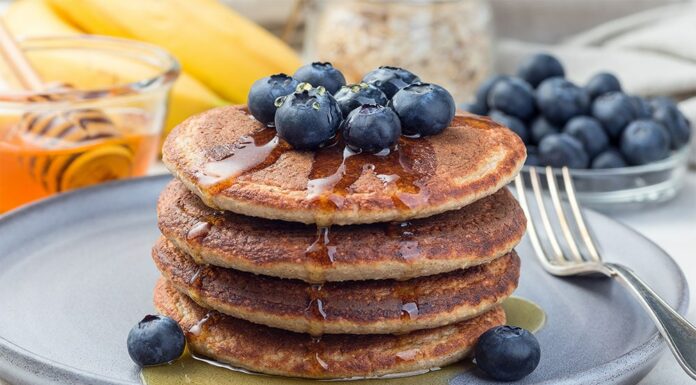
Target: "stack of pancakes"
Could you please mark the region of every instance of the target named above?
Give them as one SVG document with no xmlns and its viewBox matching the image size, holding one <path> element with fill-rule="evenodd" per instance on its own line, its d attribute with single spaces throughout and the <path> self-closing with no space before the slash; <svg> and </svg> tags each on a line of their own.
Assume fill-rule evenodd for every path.
<svg viewBox="0 0 696 385">
<path fill-rule="evenodd" d="M 513 249 L 524 234 L 526 219 L 518 204 L 504 186 L 517 174 L 525 159 L 525 146 L 513 132 L 485 118 L 458 114 L 449 128 L 439 135 L 425 138 L 402 138 L 397 149 L 386 155 L 353 154 L 339 141 L 315 152 L 296 152 L 250 116 L 244 106 L 218 108 L 186 120 L 170 134 L 163 151 L 165 163 L 177 178 L 164 189 L 158 204 L 159 227 L 164 235 L 153 248 L 153 258 L 163 277 L 155 290 L 155 305 L 160 312 L 175 319 L 186 332 L 190 351 L 243 369 L 270 374 L 312 378 L 368 377 L 423 370 L 450 364 L 468 355 L 481 333 L 506 321 L 500 304 L 516 289 L 521 262 Z"/>
</svg>

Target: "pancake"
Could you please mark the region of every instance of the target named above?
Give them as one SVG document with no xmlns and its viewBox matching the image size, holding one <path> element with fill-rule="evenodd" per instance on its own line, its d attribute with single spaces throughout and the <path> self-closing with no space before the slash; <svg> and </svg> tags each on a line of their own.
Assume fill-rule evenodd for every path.
<svg viewBox="0 0 696 385">
<path fill-rule="evenodd" d="M 165 236 L 201 264 L 211 264 L 259 274 L 315 282 L 367 279 L 404 279 L 447 272 L 488 262 L 509 252 L 524 235 L 526 224 L 524 213 L 510 192 L 505 189 L 462 208 L 432 217 L 404 223 L 334 226 L 326 233 L 317 233 L 316 226 L 261 219 L 211 209 L 179 182 L 173 180 L 160 195 L 158 206 L 159 228 Z"/>
<path fill-rule="evenodd" d="M 470 320 L 434 329 L 423 330 L 401 335 L 326 335 L 319 338 L 251 323 L 205 309 L 177 291 L 164 280 L 159 280 L 154 295 L 155 308 L 161 313 L 176 320 L 187 333 L 188 348 L 194 353 L 237 367 L 266 374 L 323 379 L 357 377 L 371 377 L 395 373 L 402 373 L 443 366 L 461 360 L 470 354 L 479 336 L 490 328 L 506 323 L 504 311 L 499 307 Z"/>
<path fill-rule="evenodd" d="M 524 144 L 515 133 L 487 118 L 468 114 L 457 114 L 450 126 L 438 135 L 417 139 L 402 137 L 396 150 L 387 155 L 353 154 L 346 150 L 339 137 L 335 144 L 314 152 L 295 151 L 286 143 L 275 136 L 275 130 L 266 128 L 249 114 L 245 106 L 228 106 L 211 110 L 188 119 L 175 128 L 163 146 L 163 160 L 167 167 L 209 206 L 251 216 L 321 225 L 335 224 L 339 225 L 399 221 L 425 217 L 460 208 L 497 191 L 512 180 L 524 163 L 526 152 Z"/>
<path fill-rule="evenodd" d="M 320 334 L 375 334 L 402 333 L 420 329 L 433 328 L 461 321 L 483 313 L 498 305 L 514 291 L 518 283 L 520 262 L 514 251 L 487 264 L 443 274 L 402 281 L 387 280 L 334 282 L 316 286 L 302 281 L 268 277 L 207 265 L 199 265 L 167 241 L 160 239 L 152 250 L 153 260 L 162 274 L 176 289 L 192 298 L 201 306 L 256 323 L 301 333 Z"/>
</svg>

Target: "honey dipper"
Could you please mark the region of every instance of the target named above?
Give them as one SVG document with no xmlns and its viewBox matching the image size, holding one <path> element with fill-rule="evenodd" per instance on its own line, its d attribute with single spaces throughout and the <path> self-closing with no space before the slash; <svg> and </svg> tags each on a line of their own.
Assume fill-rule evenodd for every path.
<svg viewBox="0 0 696 385">
<path fill-rule="evenodd" d="M 114 138 L 122 136 L 115 124 L 103 111 L 92 108 L 71 108 L 73 109 L 46 110 L 25 113 L 9 133 L 10 139 L 22 146 L 45 150 L 19 160 L 28 167 L 33 178 L 42 184 L 48 192 L 57 192 L 102 181 L 129 176 L 132 170 L 134 156 L 130 148 L 123 145 L 100 145 L 88 151 L 76 152 L 68 152 L 63 155 L 55 155 L 51 150 L 78 147 L 90 141 L 98 139 Z M 23 89 L 30 91 L 46 91 L 32 95 L 28 99 L 37 103 L 64 100 L 69 101 L 69 93 L 62 95 L 59 91 L 71 88 L 68 84 L 50 87 L 44 83 L 25 55 L 4 23 L 0 19 L 0 50 L 3 58 Z"/>
</svg>

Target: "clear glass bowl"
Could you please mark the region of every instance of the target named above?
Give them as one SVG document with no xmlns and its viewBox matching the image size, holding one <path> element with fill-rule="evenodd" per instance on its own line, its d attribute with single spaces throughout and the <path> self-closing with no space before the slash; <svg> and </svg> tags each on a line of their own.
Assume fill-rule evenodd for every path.
<svg viewBox="0 0 696 385">
<path fill-rule="evenodd" d="M 165 51 L 155 46 L 123 39 L 89 36 L 35 38 L 22 41 L 21 46 L 46 85 L 46 89 L 41 91 L 19 91 L 8 85 L 8 90 L 0 91 L 0 213 L 20 205 L 49 195 L 106 181 L 144 175 L 158 154 L 159 139 L 166 115 L 169 91 L 180 70 L 178 62 Z"/>
<path fill-rule="evenodd" d="M 674 197 L 683 186 L 688 166 L 689 147 L 687 146 L 673 153 L 670 157 L 658 162 L 645 165 L 601 170 L 577 169 L 571 170 L 572 176 L 578 199 L 583 206 L 592 208 L 602 211 L 616 211 L 643 208 L 650 205 L 666 201 Z M 522 172 L 525 181 L 529 183 L 529 169 L 535 166 L 524 166 Z M 555 169 L 556 176 L 560 181 L 561 175 L 561 169 Z M 543 175 L 544 167 L 536 167 L 537 171 Z M 545 188 L 545 178 L 541 178 Z"/>
</svg>

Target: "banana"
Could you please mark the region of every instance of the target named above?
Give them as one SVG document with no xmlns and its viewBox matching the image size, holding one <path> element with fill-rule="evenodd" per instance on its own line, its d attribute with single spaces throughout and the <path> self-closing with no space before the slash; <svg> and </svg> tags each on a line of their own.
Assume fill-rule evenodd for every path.
<svg viewBox="0 0 696 385">
<path fill-rule="evenodd" d="M 79 88 L 106 87 L 129 81 L 138 80 L 133 77 L 143 74 L 146 69 L 130 60 L 118 60 L 98 55 L 86 55 L 80 58 L 60 52 L 41 55 L 41 60 L 32 60 L 33 65 L 44 79 L 59 79 L 66 81 Z M 41 36 L 76 35 L 84 32 L 51 8 L 45 0 L 20 0 L 12 3 L 3 18 L 15 36 L 28 37 Z M 227 103 L 199 81 L 183 71 L 173 86 L 170 96 L 169 111 L 165 125 L 165 133 L 188 117 L 195 114 Z"/>
<path fill-rule="evenodd" d="M 71 35 L 80 34 L 81 32 L 78 28 L 63 19 L 52 10 L 44 0 L 20 0 L 12 3 L 8 8 L 4 16 L 8 28 L 12 31 L 15 36 L 38 36 Z"/>
<path fill-rule="evenodd" d="M 102 0 L 48 0 L 50 5 L 59 13 L 89 33 L 106 34 L 146 41 L 166 48 L 180 60 L 184 69 L 222 96 L 235 103 L 245 103 L 248 90 L 255 80 L 269 74 L 281 72 L 292 73 L 300 64 L 300 59 L 293 50 L 269 32 L 224 5 L 212 0 L 150 0 L 128 1 Z"/>
</svg>

